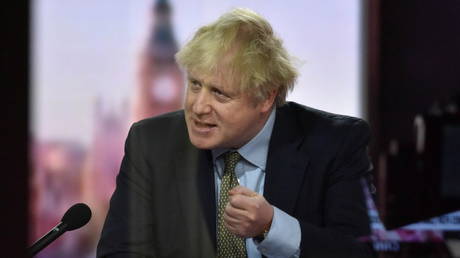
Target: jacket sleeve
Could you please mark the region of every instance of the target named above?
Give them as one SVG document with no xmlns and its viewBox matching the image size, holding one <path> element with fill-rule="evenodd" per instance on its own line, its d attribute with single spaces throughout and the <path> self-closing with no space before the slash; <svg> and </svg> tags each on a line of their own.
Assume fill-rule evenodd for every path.
<svg viewBox="0 0 460 258">
<path fill-rule="evenodd" d="M 347 126 L 345 130 L 342 142 L 339 146 L 336 154 L 332 160 L 330 167 L 326 176 L 323 197 L 322 223 L 321 227 L 304 221 L 299 220 L 301 231 L 301 257 L 308 257 L 312 258 L 329 257 L 353 258 L 360 257 L 376 257 L 369 243 L 362 243 L 357 240 L 358 237 L 369 235 L 370 231 L 369 219 L 361 180 L 369 175 L 372 166 L 367 153 L 367 147 L 370 131 L 367 123 L 362 120 L 355 120 L 351 126 Z"/>
</svg>

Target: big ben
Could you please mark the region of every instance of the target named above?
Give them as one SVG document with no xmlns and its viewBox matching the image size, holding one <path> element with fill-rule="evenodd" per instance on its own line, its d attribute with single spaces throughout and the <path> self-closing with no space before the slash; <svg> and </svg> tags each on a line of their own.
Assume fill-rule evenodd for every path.
<svg viewBox="0 0 460 258">
<path fill-rule="evenodd" d="M 171 22 L 171 8 L 169 4 L 166 0 L 157 0 L 152 9 L 151 18 L 150 33 L 140 58 L 138 78 L 139 82 L 135 98 L 133 102 L 134 108 L 133 117 L 133 121 L 137 121 L 149 117 L 176 110 L 181 108 L 183 99 L 184 85 L 183 75 L 175 61 L 174 56 L 178 49 L 173 33 Z"/>
</svg>

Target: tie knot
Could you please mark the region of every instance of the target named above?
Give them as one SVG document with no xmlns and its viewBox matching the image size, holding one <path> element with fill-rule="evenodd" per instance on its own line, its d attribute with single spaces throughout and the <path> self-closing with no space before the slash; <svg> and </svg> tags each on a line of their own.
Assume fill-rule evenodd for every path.
<svg viewBox="0 0 460 258">
<path fill-rule="evenodd" d="M 226 168 L 225 170 L 231 169 L 233 171 L 238 161 L 242 158 L 240 154 L 236 151 L 230 151 L 224 154 L 224 164 Z"/>
</svg>

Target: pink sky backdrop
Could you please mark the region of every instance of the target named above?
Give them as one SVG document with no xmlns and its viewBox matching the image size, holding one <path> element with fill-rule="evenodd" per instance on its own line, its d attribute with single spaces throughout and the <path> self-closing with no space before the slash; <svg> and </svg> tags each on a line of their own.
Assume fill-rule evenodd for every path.
<svg viewBox="0 0 460 258">
<path fill-rule="evenodd" d="M 33 83 L 31 112 L 32 116 L 32 134 L 39 139 L 53 139 L 77 141 L 86 145 L 91 141 L 92 120 L 94 105 L 97 96 L 102 97 L 109 107 L 118 108 L 124 100 L 131 97 L 136 84 L 135 71 L 139 53 L 148 31 L 149 11 L 153 0 L 38 0 L 33 2 L 33 16 L 32 73 Z M 357 116 L 362 116 L 360 96 L 361 82 L 361 70 L 360 25 L 361 9 L 359 0 L 347 1 L 338 0 L 322 1 L 277 1 L 255 0 L 224 1 L 202 0 L 187 1 L 173 0 L 173 23 L 175 35 L 179 45 L 183 45 L 198 27 L 215 19 L 224 12 L 234 7 L 248 7 L 262 14 L 271 22 L 276 32 L 284 41 L 286 48 L 300 60 L 300 76 L 296 88 L 288 99 L 328 111 Z"/>
</svg>

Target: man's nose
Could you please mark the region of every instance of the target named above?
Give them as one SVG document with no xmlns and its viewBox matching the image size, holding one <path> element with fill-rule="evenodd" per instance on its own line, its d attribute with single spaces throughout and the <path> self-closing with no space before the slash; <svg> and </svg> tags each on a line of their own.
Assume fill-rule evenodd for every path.
<svg viewBox="0 0 460 258">
<path fill-rule="evenodd" d="M 211 101 L 209 92 L 206 91 L 208 90 L 201 90 L 197 95 L 197 97 L 194 104 L 193 105 L 193 112 L 198 115 L 205 114 L 206 114 L 212 111 L 211 110 L 210 101 Z"/>
</svg>

